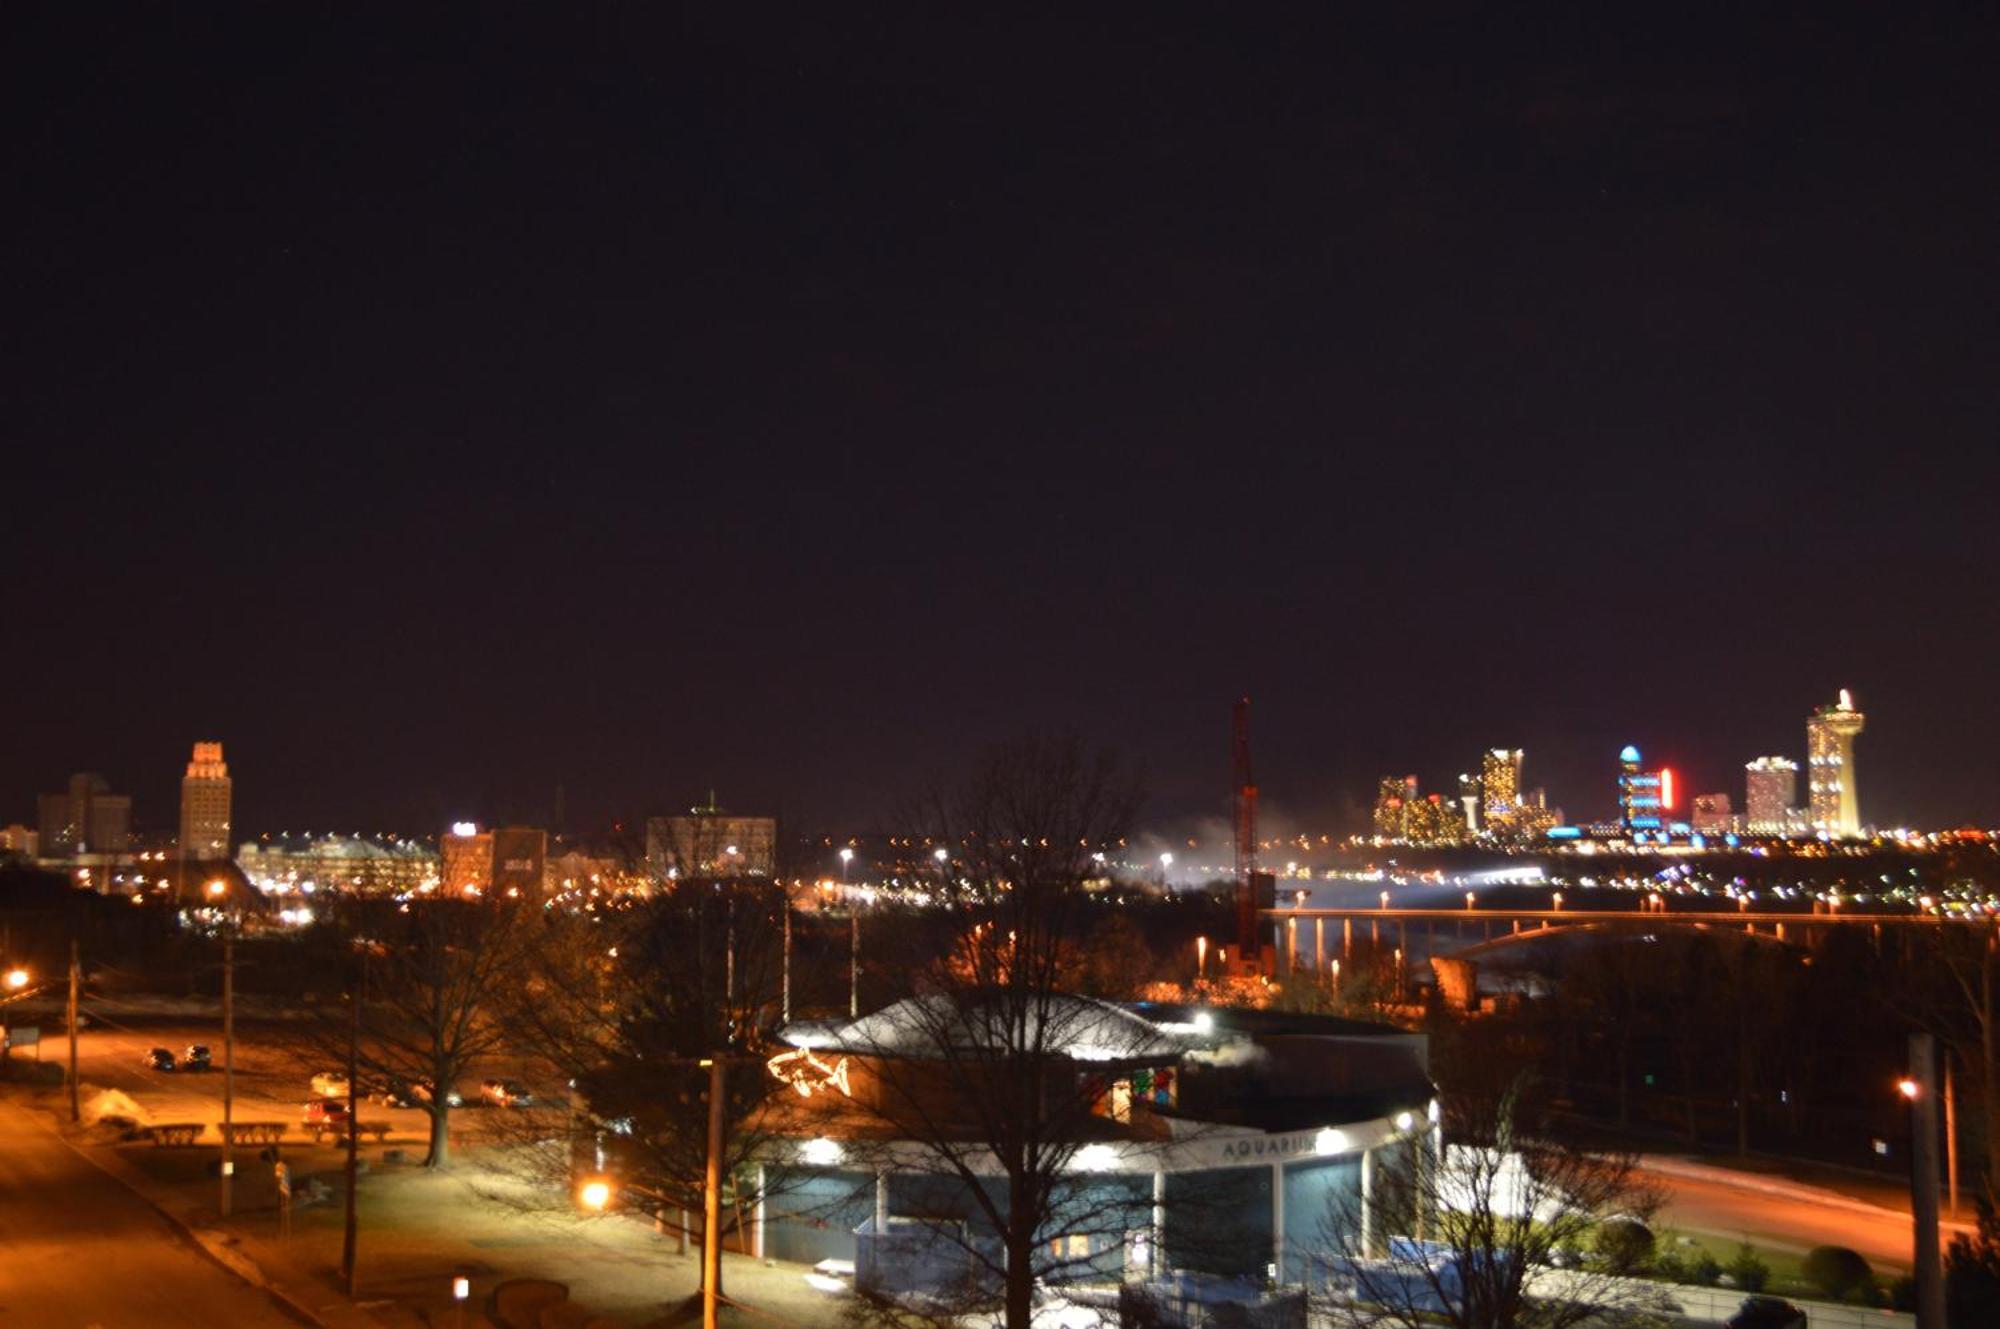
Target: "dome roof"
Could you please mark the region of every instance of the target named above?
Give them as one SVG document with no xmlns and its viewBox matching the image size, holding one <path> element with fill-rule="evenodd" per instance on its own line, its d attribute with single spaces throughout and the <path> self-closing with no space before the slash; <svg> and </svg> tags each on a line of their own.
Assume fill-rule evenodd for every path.
<svg viewBox="0 0 2000 1329">
<path fill-rule="evenodd" d="M 1067 994 L 1019 995 L 998 991 L 988 994 L 932 994 L 904 999 L 858 1019 L 833 1025 L 793 1025 L 781 1036 L 797 1045 L 867 1056 L 939 1057 L 949 1050 L 1043 1052 L 1080 1061 L 1173 1059 L 1185 1051 L 1182 1043 L 1140 1015 L 1106 1002 Z"/>
</svg>

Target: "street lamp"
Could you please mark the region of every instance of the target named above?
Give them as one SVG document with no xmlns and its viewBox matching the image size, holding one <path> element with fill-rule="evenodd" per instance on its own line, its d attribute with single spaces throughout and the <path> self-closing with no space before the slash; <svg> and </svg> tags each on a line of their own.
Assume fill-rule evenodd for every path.
<svg viewBox="0 0 2000 1329">
<path fill-rule="evenodd" d="M 608 1181 L 600 1177 L 586 1180 L 578 1190 L 578 1199 L 583 1207 L 594 1212 L 604 1212 L 608 1207 L 612 1194 L 611 1186 Z"/>
<path fill-rule="evenodd" d="M 934 849 L 932 855 L 933 859 L 941 867 L 947 863 L 949 858 L 949 851 L 941 846 Z"/>
<path fill-rule="evenodd" d="M 855 852 L 852 847 L 843 846 L 837 853 L 842 866 L 843 882 L 847 881 L 851 862 L 855 856 Z"/>
<path fill-rule="evenodd" d="M 1917 1324 L 1925 1329 L 1945 1324 L 1945 1314 L 1939 1230 L 1938 1120 L 1934 1105 L 1936 1093 L 1936 1056 L 1934 1035 L 1915 1032 L 1908 1039 L 1908 1073 L 1897 1082 L 1897 1089 L 1910 1107 L 1910 1175 Z"/>
<path fill-rule="evenodd" d="M 15 968 L 7 972 L 4 979 L 5 985 L 9 990 L 18 991 L 26 987 L 30 978 L 28 971 L 22 968 Z"/>
</svg>

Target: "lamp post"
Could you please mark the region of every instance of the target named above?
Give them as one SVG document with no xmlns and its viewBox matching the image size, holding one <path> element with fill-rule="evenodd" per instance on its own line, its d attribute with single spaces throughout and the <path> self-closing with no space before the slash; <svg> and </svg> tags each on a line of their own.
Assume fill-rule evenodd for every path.
<svg viewBox="0 0 2000 1329">
<path fill-rule="evenodd" d="M 720 1268 L 720 1204 L 725 1070 L 723 1057 L 718 1055 L 704 1063 L 710 1071 L 707 1134 L 707 1153 L 704 1188 L 704 1220 L 702 1258 L 702 1329 L 718 1329 Z"/>
<path fill-rule="evenodd" d="M 1916 1322 L 1919 1329 L 1946 1329 L 1939 1230 L 1939 1185 L 1936 1092 L 1935 1041 L 1929 1032 L 1909 1035 L 1908 1049 L 1909 1071 L 1897 1085 L 1911 1109 L 1910 1182 L 1911 1186 L 1915 1275 L 1917 1290 Z"/>
<path fill-rule="evenodd" d="M 68 1031 L 68 1093 L 71 1123 L 80 1122 L 80 1108 L 77 1066 L 80 972 L 79 943 L 73 936 L 70 951 L 70 961 L 68 975 L 67 1019 Z"/>
<path fill-rule="evenodd" d="M 222 1148 L 219 1172 L 219 1214 L 226 1218 L 232 1213 L 233 1161 L 233 1010 L 234 930 L 230 920 L 226 920 L 223 929 L 223 1026 L 224 1039 Z M 227 893 L 227 883 L 220 879 L 213 879 L 206 884 L 206 892 L 210 900 L 219 904 Z"/>
<path fill-rule="evenodd" d="M 858 989 L 859 917 L 858 906 L 850 894 L 847 902 L 850 915 L 850 1019 L 858 1018 Z M 855 852 L 852 847 L 843 846 L 838 853 L 842 866 L 843 886 L 848 882 L 849 868 Z"/>
</svg>

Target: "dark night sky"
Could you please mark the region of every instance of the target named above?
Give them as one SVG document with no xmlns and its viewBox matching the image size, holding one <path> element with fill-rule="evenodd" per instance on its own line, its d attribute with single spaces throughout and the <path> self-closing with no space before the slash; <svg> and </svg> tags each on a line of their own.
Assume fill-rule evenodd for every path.
<svg viewBox="0 0 2000 1329">
<path fill-rule="evenodd" d="M 1995 545 L 1999 50 L 1991 23 L 1809 5 L 1701 28 L 1666 13 L 1593 27 L 1508 6 L 1373 29 L 1298 6 L 1173 21 L 1151 6 L 942 16 L 911 5 L 750 22 L 577 7 L 424 18 L 285 5 L 244 12 L 9 5 L 2 17 L 7 108 L 3 531 L 11 594 L 0 820 L 32 819 L 34 792 L 90 767 L 137 795 L 142 823 L 165 827 L 189 741 L 223 738 L 238 780 L 238 826 L 434 829 L 451 816 L 544 817 L 561 780 L 573 829 L 719 792 L 811 825 L 866 824 L 981 739 L 1073 727 L 1142 763 L 1160 819 L 1225 807 L 1230 701 L 1255 696 L 1259 774 L 1270 805 L 1313 827 L 1338 825 L 1389 770 L 1442 779 L 1507 743 L 1575 817 L 1608 813 L 1614 752 L 1628 740 L 1740 798 L 1743 759 L 1802 750 L 1804 713 L 1848 685 L 1871 717 L 1860 751 L 1864 815 L 1881 821 L 2000 822 Z"/>
</svg>

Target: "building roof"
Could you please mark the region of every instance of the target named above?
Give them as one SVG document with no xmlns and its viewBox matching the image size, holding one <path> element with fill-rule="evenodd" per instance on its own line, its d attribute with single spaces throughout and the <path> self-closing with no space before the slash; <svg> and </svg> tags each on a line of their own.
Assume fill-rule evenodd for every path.
<svg viewBox="0 0 2000 1329">
<path fill-rule="evenodd" d="M 1170 1061 L 1182 1055 L 1187 1044 L 1135 1012 L 1101 1000 L 1064 994 L 1024 998 L 1019 1005 L 1004 992 L 991 995 L 935 994 L 907 998 L 858 1019 L 839 1023 L 818 1022 L 790 1025 L 781 1035 L 787 1042 L 854 1055 L 921 1058 L 986 1049 L 1040 1049 L 1078 1061 Z"/>
</svg>

